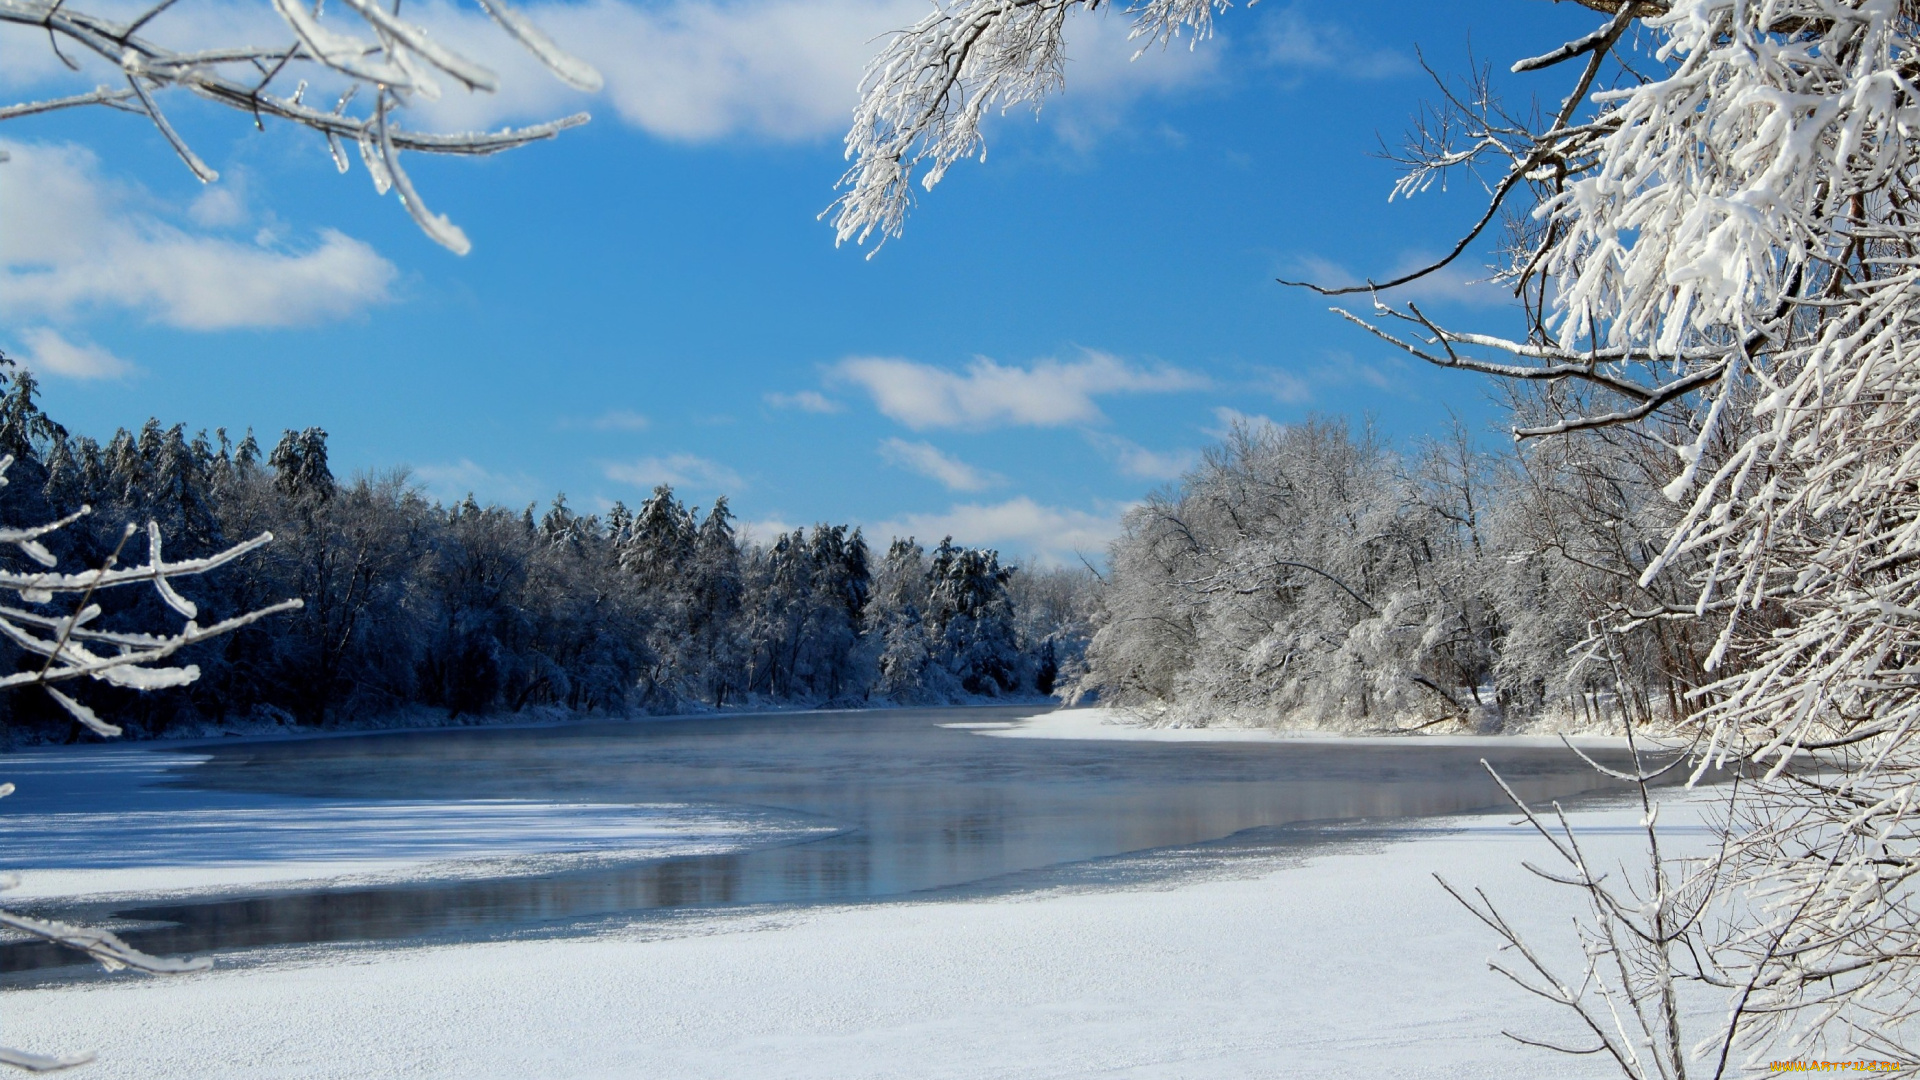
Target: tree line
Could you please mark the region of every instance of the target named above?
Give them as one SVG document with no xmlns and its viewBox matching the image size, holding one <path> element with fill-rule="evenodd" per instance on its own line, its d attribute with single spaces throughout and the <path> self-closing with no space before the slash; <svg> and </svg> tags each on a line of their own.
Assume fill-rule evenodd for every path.
<svg viewBox="0 0 1920 1080">
<path fill-rule="evenodd" d="M 324 430 L 286 431 L 273 445 L 150 422 L 103 442 L 70 433 L 41 410 L 31 371 L 0 366 L 0 452 L 13 455 L 0 524 L 25 527 L 92 510 L 47 540 L 60 564 L 93 567 L 137 554 L 122 548 L 126 523 L 158 523 L 170 558 L 193 558 L 266 530 L 276 537 L 265 549 L 195 580 L 193 600 L 207 613 L 247 611 L 293 596 L 305 605 L 189 650 L 201 678 L 174 693 L 150 695 L 104 686 L 89 689 L 89 701 L 134 733 L 154 734 L 243 719 L 311 728 L 430 709 L 455 720 L 548 707 L 607 714 L 789 705 L 849 706 L 1042 696 L 1076 676 L 1088 631 L 1090 574 L 1013 568 L 991 550 L 897 539 L 876 553 L 858 528 L 824 523 L 757 542 L 741 535 L 724 496 L 703 512 L 661 485 L 634 510 L 616 502 L 605 514 L 579 513 L 560 495 L 545 510 L 430 501 L 402 470 L 339 479 L 330 468 Z M 0 697 L 8 727 L 43 738 L 80 733 L 69 716 L 38 694 Z M 120 627 L 162 626 L 169 614 L 151 589 L 96 598 Z M 9 643 L 9 671 L 41 661 Z"/>
</svg>

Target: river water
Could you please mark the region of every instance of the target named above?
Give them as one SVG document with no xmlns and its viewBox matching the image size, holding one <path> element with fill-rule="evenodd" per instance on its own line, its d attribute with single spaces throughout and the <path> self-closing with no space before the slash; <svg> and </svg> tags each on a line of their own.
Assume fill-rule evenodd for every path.
<svg viewBox="0 0 1920 1080">
<path fill-rule="evenodd" d="M 1315 840 L 1329 823 L 1392 825 L 1410 818 L 1500 807 L 1504 799 L 1479 762 L 1484 756 L 1530 801 L 1619 789 L 1563 748 L 1435 744 L 1415 739 L 1183 743 L 990 737 L 977 728 L 1034 714 L 1030 707 L 775 714 L 593 723 L 537 728 L 473 728 L 196 746 L 207 759 L 170 782 L 229 799 L 264 796 L 333 800 L 542 800 L 584 804 L 682 804 L 697 812 L 788 825 L 762 832 L 776 840 L 725 853 L 599 862 L 566 872 L 488 878 L 276 889 L 58 913 L 124 921 L 131 943 L 162 955 L 335 942 L 578 932 L 618 920 L 696 908 L 870 901 L 956 890 L 1005 891 L 1105 873 L 1122 878 L 1164 872 L 1179 859 L 1126 859 L 1139 853 L 1207 848 L 1213 858 Z M 25 942 L 0 945 L 0 972 L 48 968 L 77 959 L 52 947 Z"/>
</svg>

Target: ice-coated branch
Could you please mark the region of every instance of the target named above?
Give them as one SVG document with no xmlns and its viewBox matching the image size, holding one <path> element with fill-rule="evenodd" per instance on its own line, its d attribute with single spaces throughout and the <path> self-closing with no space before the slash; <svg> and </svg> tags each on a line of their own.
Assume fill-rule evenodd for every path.
<svg viewBox="0 0 1920 1080">
<path fill-rule="evenodd" d="M 0 1047 L 0 1063 L 31 1072 L 49 1072 L 62 1070 L 90 1063 L 96 1057 L 90 1052 L 53 1056 L 33 1054 Z"/>
<path fill-rule="evenodd" d="M 39 938 L 83 952 L 109 970 L 132 969 L 154 974 L 177 974 L 208 970 L 212 963 L 204 958 L 166 958 L 156 957 L 133 948 L 112 933 L 56 921 L 41 920 L 0 911 L 0 926 L 27 933 Z"/>
<path fill-rule="evenodd" d="M 122 23 L 87 12 L 66 0 L 0 0 L 0 23 L 44 29 L 57 56 L 78 69 L 60 46 L 64 41 L 118 70 L 125 87 L 102 86 L 91 92 L 0 108 L 0 120 L 87 105 L 102 105 L 144 114 L 197 178 L 212 183 L 219 176 L 185 140 L 161 109 L 157 92 L 175 87 L 247 114 L 255 124 L 270 116 L 324 135 L 342 172 L 346 167 L 339 141 L 350 140 L 369 152 L 377 146 L 384 160 L 373 181 L 384 195 L 389 175 L 403 180 L 397 150 L 447 154 L 491 154 L 552 137 L 587 120 L 584 112 L 533 126 L 488 133 L 426 133 L 407 130 L 396 118 L 414 98 L 435 99 L 442 93 L 436 74 L 469 92 L 491 92 L 498 78 L 483 66 L 444 46 L 423 28 L 373 0 L 343 0 L 330 19 L 302 0 L 271 0 L 291 39 L 277 44 L 209 44 L 184 51 L 163 47 L 140 33 L 149 23 L 163 18 L 175 5 L 163 2 L 131 22 Z M 602 79 L 591 66 L 569 55 L 505 0 L 479 0 L 488 15 L 562 81 L 580 90 L 597 91 Z M 463 234 L 443 217 L 427 213 L 409 181 L 396 186 L 409 213 L 433 239 L 459 254 L 469 249 Z M 347 87 L 337 108 L 328 112 L 304 104 L 306 73 Z M 359 89 L 371 90 L 364 115 L 348 115 L 346 107 Z M 291 92 L 277 91 L 274 85 L 297 81 Z"/>
</svg>

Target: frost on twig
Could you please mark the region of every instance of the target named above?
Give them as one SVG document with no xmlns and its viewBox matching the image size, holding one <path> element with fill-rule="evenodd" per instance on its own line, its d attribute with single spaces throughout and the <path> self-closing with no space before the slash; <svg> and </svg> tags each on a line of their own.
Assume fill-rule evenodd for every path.
<svg viewBox="0 0 1920 1080">
<path fill-rule="evenodd" d="M 427 30 L 372 0 L 341 0 L 330 18 L 304 0 L 271 0 L 288 33 L 278 44 L 211 44 L 184 51 L 163 46 L 141 33 L 153 20 L 165 18 L 174 0 L 164 0 L 136 19 L 122 22 L 92 14 L 64 0 L 0 0 L 0 22 L 43 30 L 58 57 L 79 69 L 60 47 L 64 41 L 118 69 L 122 87 L 103 85 L 91 92 L 0 107 L 0 120 L 88 105 L 105 105 L 146 116 L 197 178 L 212 183 L 219 175 L 199 157 L 162 112 L 156 92 L 174 87 L 247 114 L 256 125 L 271 116 L 321 133 L 339 170 L 346 171 L 343 139 L 381 157 L 380 169 L 368 162 L 376 188 L 384 195 L 391 176 L 411 217 L 437 242 L 460 255 L 470 247 L 462 231 L 426 209 L 398 164 L 398 151 L 474 155 L 491 154 L 552 137 L 589 119 L 585 113 L 500 132 L 424 133 L 403 128 L 397 117 L 414 99 L 437 100 L 442 76 L 466 91 L 491 92 L 499 81 L 491 71 L 438 42 Z M 584 91 L 598 91 L 602 78 L 594 68 L 564 51 L 505 0 L 480 0 L 482 9 L 564 83 Z M 307 104 L 307 77 L 344 88 L 334 109 Z M 361 90 L 369 91 L 360 114 L 347 111 Z"/>
<path fill-rule="evenodd" d="M 121 533 L 119 545 L 100 567 L 64 574 L 42 540 L 91 512 L 86 506 L 75 513 L 47 524 L 24 528 L 0 528 L 0 547 L 13 547 L 38 569 L 0 568 L 0 589 L 18 596 L 18 604 L 0 603 L 0 635 L 39 661 L 0 679 L 0 690 L 37 685 L 79 723 L 101 737 L 117 737 L 122 729 L 100 718 L 91 707 L 59 685 L 87 679 L 127 689 L 146 690 L 185 685 L 199 677 L 198 667 L 166 663 L 180 649 L 303 605 L 293 598 L 202 627 L 197 606 L 174 587 L 173 580 L 206 573 L 272 541 L 269 533 L 203 558 L 166 561 L 160 527 L 151 521 L 145 530 L 147 561 L 133 566 L 118 565 L 125 548 L 144 531 L 129 524 Z M 132 969 L 154 974 L 180 974 L 208 969 L 208 960 L 155 957 L 132 947 L 110 932 L 0 911 L 0 927 L 85 953 L 108 970 Z M 163 603 L 185 621 L 178 630 L 165 633 L 122 632 L 99 627 L 103 608 L 93 600 L 102 589 L 152 587 Z M 93 1060 L 90 1053 L 50 1057 L 0 1048 L 0 1063 L 35 1072 L 61 1070 Z M 14 458 L 0 456 L 0 487 Z M 64 614 L 46 609 L 62 600 L 71 600 Z M 0 784 L 0 798 L 13 793 L 13 784 Z"/>
</svg>

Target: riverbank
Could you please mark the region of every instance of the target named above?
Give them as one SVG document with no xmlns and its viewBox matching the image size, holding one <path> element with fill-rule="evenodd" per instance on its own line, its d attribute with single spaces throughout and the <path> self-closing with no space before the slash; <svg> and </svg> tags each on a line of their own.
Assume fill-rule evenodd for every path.
<svg viewBox="0 0 1920 1080">
<path fill-rule="evenodd" d="M 1495 941 L 1438 888 L 1432 873 L 1485 890 L 1552 957 L 1578 962 L 1567 917 L 1580 909 L 1575 895 L 1529 875 L 1518 862 L 1543 859 L 1544 841 L 1498 814 L 1427 821 L 1401 841 L 1361 841 L 1302 856 L 1232 863 L 1211 877 L 1115 890 L 1065 888 L 972 901 L 940 900 L 705 915 L 639 923 L 595 937 L 410 948 L 330 947 L 287 952 L 265 964 L 173 979 L 123 978 L 6 994 L 6 1042 L 41 1050 L 98 1049 L 90 1077 L 494 1077 L 875 1078 L 1278 1077 L 1375 1074 L 1476 1079 L 1608 1076 L 1607 1062 L 1557 1056 L 1503 1038 L 1502 1028 L 1549 1036 L 1569 1032 L 1565 1018 L 1485 968 Z M 1637 810 L 1619 805 L 1572 814 L 1593 857 L 1613 862 L 1638 851 Z M 1694 803 L 1676 793 L 1661 826 L 1674 850 L 1707 845 Z"/>
<path fill-rule="evenodd" d="M 1017 721 L 950 725 L 992 737 L 1011 738 L 1106 740 L 1181 743 L 1279 743 L 1340 745 L 1357 741 L 1402 740 L 1423 746 L 1558 747 L 1565 745 L 1561 734 L 1529 734 L 1507 735 L 1422 732 L 1342 732 L 1310 729 L 1290 730 L 1238 727 L 1177 727 L 1156 725 L 1128 710 L 1108 707 L 1051 709 Z M 1565 740 L 1583 748 L 1625 748 L 1624 736 L 1577 733 L 1565 735 Z"/>
</svg>

